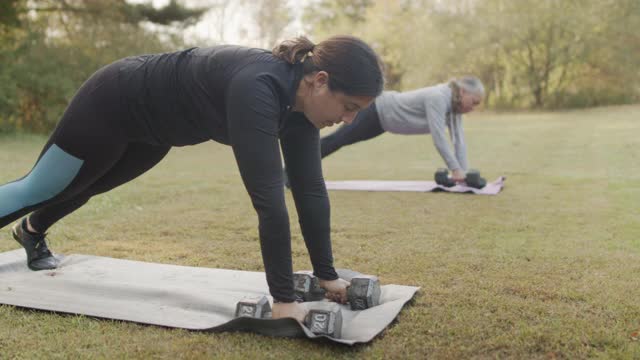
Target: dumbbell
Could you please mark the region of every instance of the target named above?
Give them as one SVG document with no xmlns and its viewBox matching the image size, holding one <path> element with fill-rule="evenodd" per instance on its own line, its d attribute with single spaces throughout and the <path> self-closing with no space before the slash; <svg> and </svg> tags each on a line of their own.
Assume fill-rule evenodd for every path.
<svg viewBox="0 0 640 360">
<path fill-rule="evenodd" d="M 486 184 L 486 180 L 480 176 L 480 171 L 473 169 L 469 169 L 466 175 L 465 180 L 466 185 L 473 188 L 482 189 Z M 447 187 L 451 187 L 457 184 L 448 176 L 449 174 L 448 169 L 444 168 L 439 168 L 436 172 L 434 177 L 437 184 Z"/>
<path fill-rule="evenodd" d="M 352 310 L 364 310 L 379 305 L 379 300 L 381 291 L 380 287 L 380 283 L 377 277 L 372 275 L 365 275 L 353 272 L 350 274 L 343 274 L 343 278 L 351 283 L 347 291 L 348 300 Z M 318 278 L 308 271 L 300 271 L 294 273 L 294 286 L 296 301 L 302 302 L 305 301 L 320 301 L 324 299 L 325 295 L 325 290 L 320 287 Z"/>
<path fill-rule="evenodd" d="M 304 321 L 305 326 L 311 330 L 314 334 L 325 335 L 336 338 L 340 338 L 342 327 L 342 313 L 339 305 L 335 303 L 324 302 L 314 304 L 307 314 Z M 260 297 L 246 298 L 237 303 L 236 308 L 235 317 L 247 317 L 263 319 L 272 319 L 272 310 L 268 299 L 265 295 Z"/>
<path fill-rule="evenodd" d="M 310 309 L 305 319 L 305 325 L 314 333 L 320 335 L 325 335 L 336 338 L 341 338 L 342 322 L 342 314 L 340 306 L 338 304 L 331 302 L 322 302 L 314 304 L 312 309 Z"/>
<path fill-rule="evenodd" d="M 350 285 L 347 291 L 350 306 L 352 310 L 364 310 L 379 305 L 381 292 L 380 283 L 377 277 L 372 275 L 363 275 L 361 274 L 350 279 Z"/>
<path fill-rule="evenodd" d="M 434 177 L 437 184 L 440 185 L 447 187 L 452 187 L 457 184 L 449 177 L 449 173 L 448 169 L 444 168 L 439 168 L 435 173 Z"/>
<path fill-rule="evenodd" d="M 467 185 L 474 188 L 481 189 L 486 186 L 486 180 L 480 176 L 480 172 L 477 170 L 473 169 L 469 169 L 466 174 L 465 181 Z"/>
<path fill-rule="evenodd" d="M 293 273 L 294 285 L 294 290 L 296 301 L 300 302 L 313 301 L 322 301 L 325 297 L 325 290 L 320 287 L 318 278 L 310 271 L 299 271 Z"/>
<path fill-rule="evenodd" d="M 240 317 L 244 316 L 248 317 L 257 318 L 268 319 L 272 317 L 272 310 L 268 299 L 265 295 L 260 297 L 252 297 L 246 298 L 238 302 L 236 306 L 235 317 Z"/>
</svg>

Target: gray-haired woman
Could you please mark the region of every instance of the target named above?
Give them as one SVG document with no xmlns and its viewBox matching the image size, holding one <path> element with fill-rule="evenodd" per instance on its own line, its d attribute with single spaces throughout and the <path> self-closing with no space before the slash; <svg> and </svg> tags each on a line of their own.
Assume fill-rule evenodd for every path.
<svg viewBox="0 0 640 360">
<path fill-rule="evenodd" d="M 360 112 L 352 123 L 344 125 L 333 133 L 321 139 L 321 157 L 326 157 L 344 146 L 373 138 L 385 132 L 400 134 L 431 134 L 435 147 L 452 173 L 453 180 L 459 182 L 464 180 L 468 167 L 461 115 L 473 111 L 476 106 L 480 104 L 484 96 L 484 86 L 477 77 L 467 76 L 449 82 L 406 92 L 386 91 L 376 99 L 372 105 Z M 448 127 L 453 149 L 448 143 L 446 133 Z"/>
</svg>

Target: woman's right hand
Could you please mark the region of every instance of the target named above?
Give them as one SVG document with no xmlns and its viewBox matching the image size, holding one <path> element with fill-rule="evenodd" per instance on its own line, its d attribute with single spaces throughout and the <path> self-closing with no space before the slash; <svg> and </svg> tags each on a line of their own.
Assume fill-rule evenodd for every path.
<svg viewBox="0 0 640 360">
<path fill-rule="evenodd" d="M 466 175 L 464 171 L 460 169 L 455 169 L 457 170 L 452 170 L 451 174 L 451 178 L 454 182 L 459 183 L 464 182 L 466 177 Z"/>
<path fill-rule="evenodd" d="M 306 307 L 301 304 L 297 302 L 285 303 L 279 302 L 281 303 L 274 303 L 272 310 L 272 319 L 287 318 L 293 318 L 303 324 L 307 311 Z"/>
<path fill-rule="evenodd" d="M 326 290 L 325 296 L 332 301 L 344 304 L 348 301 L 347 290 L 351 283 L 343 279 L 339 278 L 334 280 L 327 280 L 319 279 L 319 283 L 322 288 Z"/>
</svg>

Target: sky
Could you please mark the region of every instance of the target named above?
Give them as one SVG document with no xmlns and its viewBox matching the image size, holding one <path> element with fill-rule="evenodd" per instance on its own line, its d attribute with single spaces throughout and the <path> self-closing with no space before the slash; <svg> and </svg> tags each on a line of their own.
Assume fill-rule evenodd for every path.
<svg viewBox="0 0 640 360">
<path fill-rule="evenodd" d="M 238 2 L 240 1 L 228 0 L 228 5 L 224 12 L 214 8 L 204 14 L 199 22 L 181 32 L 187 43 L 197 43 L 200 47 L 219 43 L 238 44 L 250 46 L 261 46 L 255 25 L 247 8 Z M 288 5 L 292 10 L 295 21 L 284 31 L 283 37 L 287 38 L 303 34 L 303 28 L 300 18 L 303 7 L 312 0 L 288 0 Z M 183 0 L 183 4 L 189 7 L 204 7 L 211 6 L 225 1 L 217 0 Z M 170 0 L 152 0 L 151 3 L 156 7 L 166 6 Z M 131 3 L 148 3 L 150 0 L 127 0 Z"/>
</svg>

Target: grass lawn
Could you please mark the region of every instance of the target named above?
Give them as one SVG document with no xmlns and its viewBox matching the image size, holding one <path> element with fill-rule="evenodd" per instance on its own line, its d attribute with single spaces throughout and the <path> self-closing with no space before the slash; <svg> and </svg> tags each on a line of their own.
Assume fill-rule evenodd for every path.
<svg viewBox="0 0 640 360">
<path fill-rule="evenodd" d="M 382 282 L 421 286 L 415 301 L 401 312 L 398 321 L 370 344 L 352 348 L 302 339 L 271 338 L 247 333 L 208 334 L 74 316 L 61 315 L 0 306 L 0 358 L 275 358 L 279 359 L 388 358 L 543 358 L 640 358 L 640 105 L 552 113 L 474 114 L 464 119 L 471 165 L 491 181 L 503 174 L 507 177 L 506 188 L 497 197 L 447 194 L 331 192 L 333 243 L 336 266 L 379 275 Z M 255 214 L 240 180 L 230 148 L 213 143 L 174 149 L 162 163 L 135 181 L 97 198 L 50 230 L 50 245 L 58 253 L 79 253 L 180 265 L 262 271 Z M 442 164 L 429 137 L 388 135 L 346 148 L 324 160 L 325 178 L 332 180 L 364 179 L 429 180 Z M 46 138 L 40 136 L 0 136 L 0 184 L 21 177 L 31 168 Z M 295 269 L 307 269 L 311 266 L 299 230 L 291 194 L 286 195 L 291 215 Z M 0 252 L 17 248 L 6 227 L 0 234 Z"/>
</svg>

